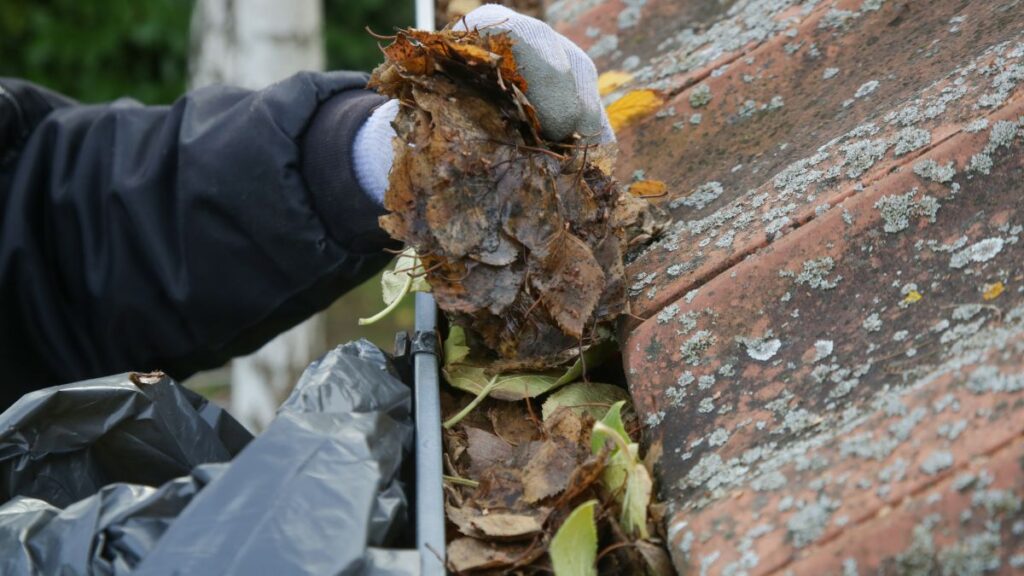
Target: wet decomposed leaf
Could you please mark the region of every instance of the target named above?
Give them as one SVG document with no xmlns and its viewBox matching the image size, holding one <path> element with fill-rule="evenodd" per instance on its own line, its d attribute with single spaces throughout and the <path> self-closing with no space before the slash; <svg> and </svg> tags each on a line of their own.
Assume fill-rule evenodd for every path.
<svg viewBox="0 0 1024 576">
<path fill-rule="evenodd" d="M 518 74 L 508 35 L 446 30 L 436 33 L 403 29 L 384 50 L 387 59 L 374 73 L 370 85 L 403 103 L 395 120 L 394 160 L 380 226 L 420 254 L 435 299 L 452 321 L 502 360 L 523 361 L 549 369 L 559 365 L 561 352 L 592 343 L 597 326 L 607 326 L 628 309 L 624 293 L 623 252 L 641 235 L 650 240 L 654 207 L 638 205 L 623 211 L 623 190 L 589 159 L 602 153 L 543 140 L 536 114 L 525 95 L 526 81 Z M 625 117 L 635 114 L 649 100 L 627 95 Z"/>
<path fill-rule="evenodd" d="M 629 401 L 629 394 L 623 388 L 611 384 L 578 382 L 560 389 L 549 396 L 542 406 L 542 414 L 545 422 L 560 408 L 565 407 L 579 414 L 587 413 L 596 419 L 600 419 L 604 417 L 610 407 L 618 401 Z"/>
<path fill-rule="evenodd" d="M 614 130 L 618 131 L 639 120 L 649 116 L 659 109 L 663 102 L 662 96 L 654 90 L 644 89 L 632 91 L 626 94 L 607 108 L 608 119 Z"/>
<path fill-rule="evenodd" d="M 601 74 L 598 78 L 598 90 L 600 95 L 604 96 L 612 92 L 633 79 L 633 75 L 627 72 L 619 71 L 609 71 Z"/>
<path fill-rule="evenodd" d="M 491 424 L 495 434 L 505 441 L 514 446 L 522 445 L 537 439 L 541 436 L 541 432 L 537 425 L 523 414 L 523 405 L 509 403 L 499 403 L 488 410 L 487 417 Z"/>
<path fill-rule="evenodd" d="M 527 506 L 523 499 L 523 488 L 521 479 L 522 471 L 511 467 L 495 466 L 486 470 L 478 479 L 479 485 L 471 498 L 476 506 L 482 509 L 501 509 L 515 511 L 520 511 Z"/>
<path fill-rule="evenodd" d="M 594 519 L 594 511 L 597 504 L 597 500 L 590 500 L 576 507 L 559 528 L 550 544 L 549 553 L 556 576 L 596 576 L 597 541 L 597 532 Z"/>
<path fill-rule="evenodd" d="M 515 448 L 499 437 L 478 428 L 466 427 L 467 441 L 467 450 L 470 460 L 470 472 L 471 476 L 477 476 L 484 470 L 496 464 L 502 464 L 511 458 Z"/>
<path fill-rule="evenodd" d="M 523 469 L 524 500 L 530 504 L 561 493 L 569 484 L 570 479 L 580 459 L 577 453 L 579 446 L 561 439 L 553 439 L 543 442 Z"/>
<path fill-rule="evenodd" d="M 676 572 L 672 564 L 671 559 L 665 549 L 660 546 L 644 540 L 638 540 L 633 543 L 638 553 L 642 556 L 646 565 L 648 576 L 674 576 Z"/>
<path fill-rule="evenodd" d="M 659 180 L 640 180 L 630 185 L 629 190 L 630 194 L 639 198 L 653 198 L 665 196 L 667 193 L 667 187 L 665 183 Z"/>
<path fill-rule="evenodd" d="M 471 524 L 484 535 L 496 539 L 520 539 L 539 533 L 542 529 L 542 522 L 532 515 L 496 513 L 491 513 L 484 516 L 478 516 L 470 520 Z"/>
<path fill-rule="evenodd" d="M 461 537 L 450 542 L 447 547 L 447 560 L 452 571 L 459 573 L 477 570 L 498 569 L 508 567 L 521 560 L 529 549 L 529 545 L 504 543 L 498 544 L 467 537 Z"/>
</svg>

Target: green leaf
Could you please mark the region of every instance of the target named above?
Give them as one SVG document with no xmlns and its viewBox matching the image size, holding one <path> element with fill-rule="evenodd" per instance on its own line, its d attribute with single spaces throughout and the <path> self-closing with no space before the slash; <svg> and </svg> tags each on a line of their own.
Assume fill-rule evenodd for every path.
<svg viewBox="0 0 1024 576">
<path fill-rule="evenodd" d="M 614 403 L 630 399 L 628 392 L 622 388 L 611 384 L 576 382 L 560 389 L 550 395 L 543 405 L 542 414 L 545 421 L 561 407 L 567 407 L 578 415 L 589 414 L 597 420 L 603 418 Z"/>
<path fill-rule="evenodd" d="M 482 366 L 467 363 L 448 366 L 444 370 L 447 382 L 454 387 L 464 391 L 479 395 L 488 387 L 490 395 L 499 400 L 514 401 L 535 397 L 549 391 L 558 385 L 561 373 L 557 371 L 542 373 L 526 373 L 506 374 L 498 375 L 491 386 L 491 377 L 486 374 L 486 369 Z"/>
<path fill-rule="evenodd" d="M 555 576 L 597 576 L 596 564 L 598 540 L 594 517 L 594 511 L 597 501 L 592 499 L 575 508 L 558 530 L 551 541 L 549 551 Z"/>
<path fill-rule="evenodd" d="M 630 443 L 630 438 L 625 429 L 621 414 L 625 401 L 615 402 L 598 424 L 603 424 L 610 432 L 600 428 L 596 424 L 591 436 L 591 446 L 593 454 L 598 454 L 609 439 L 618 444 L 627 445 Z M 617 439 L 612 436 L 618 435 Z"/>
<path fill-rule="evenodd" d="M 409 292 L 430 292 L 430 287 L 426 280 L 423 267 L 413 248 L 407 248 L 398 256 L 393 270 L 388 270 L 383 273 L 381 278 L 383 300 L 385 304 L 389 305 L 405 296 Z M 409 286 L 405 287 L 408 282 Z"/>
<path fill-rule="evenodd" d="M 636 537 L 645 539 L 649 536 L 646 523 L 648 506 L 652 498 L 653 482 L 647 469 L 637 458 L 636 444 L 631 444 L 631 450 L 633 463 L 627 475 L 625 492 L 622 497 L 620 504 L 621 508 L 620 521 L 625 530 Z"/>
<path fill-rule="evenodd" d="M 444 352 L 444 359 L 446 367 L 462 362 L 468 355 L 470 350 L 466 343 L 466 338 L 464 329 L 460 326 L 454 324 L 450 326 L 448 337 L 445 339 L 443 348 Z"/>
<path fill-rule="evenodd" d="M 394 270 L 384 272 L 381 279 L 383 299 L 386 305 L 383 310 L 368 318 L 361 318 L 357 321 L 360 326 L 372 324 L 385 317 L 398 306 L 404 296 L 413 291 L 430 292 L 430 287 L 426 280 L 423 267 L 413 248 L 407 248 L 396 260 Z"/>
<path fill-rule="evenodd" d="M 594 454 L 599 453 L 610 440 L 614 445 L 602 475 L 602 483 L 614 495 L 620 507 L 620 522 L 625 530 L 634 537 L 647 538 L 648 534 L 646 525 L 647 509 L 651 499 L 653 483 L 648 471 L 639 459 L 639 445 L 631 441 L 622 421 L 621 412 L 624 402 L 618 402 L 609 409 L 603 420 L 595 423 L 591 438 L 591 447 Z"/>
</svg>

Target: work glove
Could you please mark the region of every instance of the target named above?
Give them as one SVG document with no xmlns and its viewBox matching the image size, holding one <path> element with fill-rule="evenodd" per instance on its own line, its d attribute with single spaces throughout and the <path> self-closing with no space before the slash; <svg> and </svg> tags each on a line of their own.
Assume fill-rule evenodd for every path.
<svg viewBox="0 0 1024 576">
<path fill-rule="evenodd" d="M 602 106 L 597 86 L 597 73 L 593 62 L 578 46 L 540 20 L 519 14 L 503 6 L 488 3 L 472 11 L 454 25 L 456 30 L 477 29 L 483 34 L 508 32 L 514 40 L 512 49 L 520 73 L 527 82 L 527 97 L 536 110 L 545 138 L 554 141 L 563 141 L 576 133 L 587 143 L 607 143 L 615 141 L 615 137 Z M 357 178 L 364 191 L 376 202 L 382 204 L 393 159 L 392 140 L 396 135 L 391 125 L 399 109 L 398 100 L 390 100 L 376 109 L 357 133 L 353 148 L 353 159 Z"/>
</svg>

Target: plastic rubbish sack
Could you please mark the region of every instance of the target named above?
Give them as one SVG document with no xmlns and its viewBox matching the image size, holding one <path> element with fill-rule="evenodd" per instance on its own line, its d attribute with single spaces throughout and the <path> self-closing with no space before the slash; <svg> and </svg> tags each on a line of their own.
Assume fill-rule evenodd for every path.
<svg viewBox="0 0 1024 576">
<path fill-rule="evenodd" d="M 0 417 L 0 482 L 9 500 L 0 509 L 0 574 L 418 574 L 419 553 L 402 547 L 411 544 L 403 478 L 409 477 L 412 442 L 411 394 L 381 351 L 364 340 L 335 348 L 307 370 L 267 430 L 246 445 L 247 433 L 226 413 L 167 379 L 126 375 L 46 389 L 25 396 Z"/>
</svg>

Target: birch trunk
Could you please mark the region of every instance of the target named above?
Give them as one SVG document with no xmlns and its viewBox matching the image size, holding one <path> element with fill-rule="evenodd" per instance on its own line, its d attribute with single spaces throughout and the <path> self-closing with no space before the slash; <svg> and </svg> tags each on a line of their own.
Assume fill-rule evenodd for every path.
<svg viewBox="0 0 1024 576">
<path fill-rule="evenodd" d="M 259 90 L 300 70 L 323 70 L 325 60 L 322 33 L 322 0 L 196 0 L 191 23 L 190 70 L 190 85 L 194 88 L 212 84 L 226 84 Z M 323 322 L 317 315 L 279 336 L 251 355 L 233 360 L 231 368 L 231 413 L 250 430 L 259 431 L 273 418 L 276 409 L 309 361 L 324 348 Z"/>
</svg>

